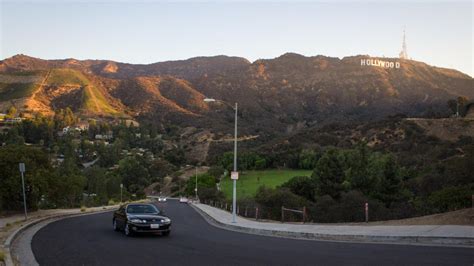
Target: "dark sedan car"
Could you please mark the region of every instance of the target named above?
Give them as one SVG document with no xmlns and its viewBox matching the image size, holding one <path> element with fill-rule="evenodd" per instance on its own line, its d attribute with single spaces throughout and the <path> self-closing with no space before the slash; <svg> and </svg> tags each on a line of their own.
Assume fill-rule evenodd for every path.
<svg viewBox="0 0 474 266">
<path fill-rule="evenodd" d="M 171 220 L 160 211 L 157 207 L 152 204 L 131 203 L 121 206 L 118 210 L 114 212 L 113 219 L 113 229 L 116 231 L 123 230 L 126 236 L 130 236 L 135 233 L 160 233 L 165 236 L 170 235 Z"/>
</svg>

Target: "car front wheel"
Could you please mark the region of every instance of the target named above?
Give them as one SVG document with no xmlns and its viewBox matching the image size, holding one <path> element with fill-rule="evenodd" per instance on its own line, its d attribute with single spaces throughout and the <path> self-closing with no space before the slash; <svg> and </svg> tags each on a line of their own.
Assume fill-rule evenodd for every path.
<svg viewBox="0 0 474 266">
<path fill-rule="evenodd" d="M 132 236 L 133 231 L 132 230 L 129 225 L 130 224 L 126 224 L 124 230 L 125 235 L 128 236 Z"/>
<path fill-rule="evenodd" d="M 113 223 L 113 230 L 115 231 L 119 231 L 118 224 L 117 226 L 117 222 L 114 218 Z"/>
</svg>

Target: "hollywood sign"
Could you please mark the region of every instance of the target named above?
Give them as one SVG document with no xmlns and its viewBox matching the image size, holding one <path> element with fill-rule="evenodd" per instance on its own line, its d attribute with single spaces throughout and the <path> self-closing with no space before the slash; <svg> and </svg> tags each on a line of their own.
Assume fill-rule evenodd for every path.
<svg viewBox="0 0 474 266">
<path fill-rule="evenodd" d="M 361 59 L 361 66 L 374 66 L 386 68 L 400 68 L 400 62 L 383 61 L 383 60 L 376 59 L 372 59 L 368 58 L 369 59 Z"/>
</svg>

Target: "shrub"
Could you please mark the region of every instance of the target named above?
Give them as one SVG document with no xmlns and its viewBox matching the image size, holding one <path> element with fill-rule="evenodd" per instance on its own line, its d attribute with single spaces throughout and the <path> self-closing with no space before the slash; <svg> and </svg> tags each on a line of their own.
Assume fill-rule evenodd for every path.
<svg viewBox="0 0 474 266">
<path fill-rule="evenodd" d="M 309 211 L 310 218 L 316 222 L 328 223 L 339 222 L 361 222 L 365 221 L 365 213 L 364 208 L 367 201 L 369 204 L 369 221 L 384 220 L 392 218 L 390 210 L 385 207 L 383 203 L 377 200 L 367 198 L 359 191 L 352 190 L 341 195 L 341 199 L 338 201 L 334 200 L 331 196 L 327 195 L 318 198 L 316 203 Z"/>
<path fill-rule="evenodd" d="M 316 222 L 320 222 L 327 223 L 331 222 L 335 219 L 332 216 L 334 215 L 333 210 L 334 207 L 337 203 L 332 197 L 328 195 L 324 195 L 318 199 L 316 203 L 313 207 L 309 209 L 309 214 L 310 220 L 312 220 Z"/>
<path fill-rule="evenodd" d="M 81 207 L 80 211 L 83 212 L 85 212 L 87 210 L 85 206 L 81 206 Z"/>
<path fill-rule="evenodd" d="M 112 199 L 111 198 L 108 202 L 109 207 L 110 205 L 114 205 L 117 203 Z"/>
<path fill-rule="evenodd" d="M 222 200 L 225 198 L 223 192 L 219 191 L 215 188 L 211 188 L 203 187 L 198 190 L 198 195 L 200 200 L 203 201 L 217 201 Z"/>
<path fill-rule="evenodd" d="M 309 202 L 303 198 L 294 194 L 289 190 L 285 188 L 281 189 L 277 189 L 267 188 L 265 186 L 261 186 L 257 191 L 255 200 L 259 204 L 265 209 L 266 218 L 277 220 L 281 220 L 281 207 L 283 206 L 287 208 L 298 209 L 302 209 L 303 206 L 309 206 Z M 290 215 L 286 217 L 291 220 L 292 216 Z M 298 218 L 299 220 L 302 218 Z"/>
<path fill-rule="evenodd" d="M 428 202 L 432 210 L 436 212 L 443 212 L 455 210 L 469 207 L 471 204 L 471 196 L 474 195 L 474 183 L 467 186 L 448 187 L 433 193 L 428 197 Z"/>
</svg>

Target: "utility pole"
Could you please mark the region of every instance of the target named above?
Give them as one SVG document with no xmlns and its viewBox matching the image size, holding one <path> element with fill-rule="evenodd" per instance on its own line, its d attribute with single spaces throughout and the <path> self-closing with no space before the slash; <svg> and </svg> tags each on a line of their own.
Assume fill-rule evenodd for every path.
<svg viewBox="0 0 474 266">
<path fill-rule="evenodd" d="M 22 180 L 23 198 L 24 209 L 25 221 L 28 219 L 27 214 L 26 198 L 25 185 L 24 179 L 25 165 L 24 163 L 19 163 L 19 168 L 21 175 Z"/>
</svg>

